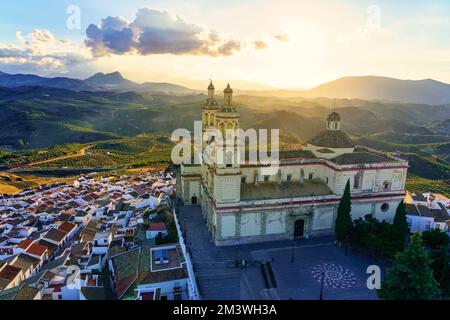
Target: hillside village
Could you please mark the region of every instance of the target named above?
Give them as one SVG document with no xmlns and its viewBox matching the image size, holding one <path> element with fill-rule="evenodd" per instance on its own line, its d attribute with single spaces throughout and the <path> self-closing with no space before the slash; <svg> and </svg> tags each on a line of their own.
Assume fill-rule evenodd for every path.
<svg viewBox="0 0 450 320">
<path fill-rule="evenodd" d="M 405 198 L 407 218 L 411 233 L 418 232 L 422 232 L 433 229 L 437 229 L 446 232 L 450 235 L 450 199 L 441 194 L 428 192 L 426 193 L 411 193 L 407 192 Z"/>
<path fill-rule="evenodd" d="M 0 194 L 0 300 L 93 300 L 116 299 L 132 300 L 197 299 L 198 294 L 191 262 L 182 239 L 181 229 L 171 209 L 176 197 L 176 173 L 144 172 L 133 176 L 108 174 L 95 179 L 93 174 L 80 176 L 73 184 L 59 183 L 43 185 L 36 189 L 29 189 L 15 195 Z M 405 200 L 407 207 L 407 217 L 411 232 L 422 232 L 436 228 L 448 233 L 450 222 L 450 200 L 443 195 L 431 193 L 406 193 Z"/>
<path fill-rule="evenodd" d="M 43 185 L 36 189 L 29 189 L 15 195 L 0 195 L 0 300 L 89 300 L 122 299 L 142 300 L 191 299 L 195 297 L 195 286 L 192 282 L 192 274 L 184 245 L 179 238 L 179 225 L 170 207 L 175 195 L 175 174 L 162 172 L 143 172 L 137 175 L 105 175 L 97 179 L 92 175 L 82 175 L 71 185 L 64 183 Z"/>
</svg>

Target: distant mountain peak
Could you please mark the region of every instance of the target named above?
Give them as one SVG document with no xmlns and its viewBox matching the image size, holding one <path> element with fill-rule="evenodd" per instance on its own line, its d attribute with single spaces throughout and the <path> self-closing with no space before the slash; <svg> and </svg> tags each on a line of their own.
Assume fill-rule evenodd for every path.
<svg viewBox="0 0 450 320">
<path fill-rule="evenodd" d="M 434 105 L 450 103 L 450 85 L 432 79 L 416 80 L 405 80 L 386 77 L 369 75 L 371 76 L 351 76 L 343 77 L 333 81 L 322 84 L 303 93 L 308 97 L 348 98 L 370 100 L 374 99 L 379 100 L 396 101 L 414 103 L 434 104 Z"/>
<path fill-rule="evenodd" d="M 110 80 L 108 81 L 115 80 L 123 80 L 125 79 L 120 72 L 116 71 L 115 72 L 109 73 L 107 73 L 99 72 L 88 78 L 86 81 L 95 80 L 100 80 L 98 79 L 105 80 Z"/>
</svg>

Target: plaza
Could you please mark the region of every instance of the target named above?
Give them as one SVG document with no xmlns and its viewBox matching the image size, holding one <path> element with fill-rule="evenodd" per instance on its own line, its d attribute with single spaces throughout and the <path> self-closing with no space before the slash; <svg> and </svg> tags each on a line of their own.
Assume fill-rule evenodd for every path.
<svg viewBox="0 0 450 320">
<path fill-rule="evenodd" d="M 308 239 L 300 238 L 292 241 L 286 240 L 222 247 L 215 245 L 207 228 L 199 206 L 182 206 L 179 210 L 178 216 L 183 226 L 187 244 L 193 261 L 193 265 L 201 297 L 206 300 L 273 299 L 292 300 L 318 300 L 320 296 L 322 278 L 324 274 L 322 296 L 324 300 L 345 300 L 349 299 L 368 300 L 377 299 L 376 292 L 367 288 L 366 282 L 369 276 L 366 272 L 368 266 L 380 264 L 375 260 L 360 253 L 348 252 L 334 244 L 334 238 L 330 236 L 315 237 Z M 268 265 L 273 275 L 274 282 L 268 282 L 264 272 L 264 265 Z"/>
</svg>

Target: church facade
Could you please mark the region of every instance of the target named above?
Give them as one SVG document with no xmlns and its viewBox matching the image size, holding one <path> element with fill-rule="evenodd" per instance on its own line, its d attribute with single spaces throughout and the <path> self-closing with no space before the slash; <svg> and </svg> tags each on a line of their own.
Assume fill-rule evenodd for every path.
<svg viewBox="0 0 450 320">
<path fill-rule="evenodd" d="M 257 163 L 207 164 L 181 164 L 178 185 L 178 196 L 183 199 L 185 205 L 200 205 L 209 230 L 217 245 L 229 245 L 313 236 L 333 233 L 338 204 L 343 193 L 345 185 L 350 180 L 352 199 L 352 218 L 356 219 L 371 213 L 377 219 L 392 222 L 398 204 L 404 197 L 408 162 L 383 152 L 355 145 L 348 135 L 341 128 L 341 119 L 339 113 L 333 112 L 328 117 L 324 131 L 306 143 L 300 150 L 280 152 L 279 164 L 276 171 L 268 170 L 266 165 Z M 208 97 L 202 108 L 203 131 L 214 128 L 223 132 L 226 129 L 238 129 L 240 125 L 239 113 L 233 105 L 233 90 L 228 86 L 224 91 L 224 102 L 221 106 L 214 98 L 214 87 L 211 81 L 208 90 Z"/>
</svg>

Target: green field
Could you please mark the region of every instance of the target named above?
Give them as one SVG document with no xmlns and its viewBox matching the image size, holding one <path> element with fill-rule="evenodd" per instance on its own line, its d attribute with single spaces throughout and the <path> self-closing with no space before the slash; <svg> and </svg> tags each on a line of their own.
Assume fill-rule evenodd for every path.
<svg viewBox="0 0 450 320">
<path fill-rule="evenodd" d="M 39 150 L 22 150 L 13 152 L 8 150 L 0 150 L 0 164 L 8 164 L 13 165 L 18 164 L 29 163 L 46 160 L 66 155 L 75 154 L 83 148 L 83 144 L 67 144 L 63 145 L 60 145 L 45 149 Z"/>
<path fill-rule="evenodd" d="M 450 198 L 450 180 L 435 180 L 427 179 L 416 177 L 408 177 L 406 184 L 406 189 L 410 192 L 433 192 L 440 193 Z"/>
<path fill-rule="evenodd" d="M 134 167 L 154 165 L 169 163 L 171 151 L 173 146 L 167 134 L 147 134 L 131 138 L 127 138 L 119 140 L 99 142 L 94 144 L 85 155 L 79 157 L 55 161 L 44 164 L 43 167 L 50 168 L 92 168 L 111 167 L 115 168 L 120 167 Z"/>
</svg>

